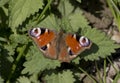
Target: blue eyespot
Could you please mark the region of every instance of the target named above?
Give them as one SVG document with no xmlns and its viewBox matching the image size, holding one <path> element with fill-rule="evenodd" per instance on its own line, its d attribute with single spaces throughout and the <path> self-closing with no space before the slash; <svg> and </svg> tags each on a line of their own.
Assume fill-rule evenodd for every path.
<svg viewBox="0 0 120 83">
<path fill-rule="evenodd" d="M 35 37 L 36 37 L 40 36 L 41 32 L 41 29 L 39 28 L 34 28 L 29 31 L 30 36 Z"/>
<path fill-rule="evenodd" d="M 84 47 L 88 47 L 90 44 L 90 40 L 87 38 L 83 36 L 81 36 L 79 40 L 80 45 Z"/>
</svg>

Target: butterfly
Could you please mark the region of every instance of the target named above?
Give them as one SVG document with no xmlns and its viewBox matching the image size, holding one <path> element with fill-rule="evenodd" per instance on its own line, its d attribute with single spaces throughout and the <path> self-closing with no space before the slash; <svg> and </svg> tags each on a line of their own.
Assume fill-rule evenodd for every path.
<svg viewBox="0 0 120 83">
<path fill-rule="evenodd" d="M 75 34 L 67 33 L 68 34 L 61 32 L 63 31 L 57 32 L 53 30 L 50 30 L 46 28 L 35 27 L 37 28 L 33 28 L 28 31 L 29 36 L 31 37 L 38 47 L 45 57 L 52 59 L 56 59 L 62 62 L 69 62 L 75 58 L 82 52 L 87 49 L 91 49 L 90 48 L 92 44 L 92 42 L 87 38 L 83 36 L 80 36 Z"/>
</svg>

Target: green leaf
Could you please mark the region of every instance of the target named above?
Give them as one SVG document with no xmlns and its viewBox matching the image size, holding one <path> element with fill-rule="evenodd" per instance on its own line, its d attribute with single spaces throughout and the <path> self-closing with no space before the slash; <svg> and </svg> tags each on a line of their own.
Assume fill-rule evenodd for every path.
<svg viewBox="0 0 120 83">
<path fill-rule="evenodd" d="M 0 41 L 7 42 L 7 39 L 2 37 L 0 37 Z"/>
<path fill-rule="evenodd" d="M 92 45 L 90 49 L 86 50 L 80 54 L 79 53 L 79 57 L 78 57 L 73 61 L 74 62 L 77 64 L 79 63 L 77 62 L 81 59 L 79 58 L 80 57 L 85 59 L 86 61 L 89 60 L 91 61 L 98 60 L 101 58 L 107 58 L 105 57 L 112 55 L 110 54 L 115 52 L 115 49 L 119 48 L 120 46 L 114 43 L 114 41 L 110 40 L 110 38 L 102 32 L 98 30 L 94 29 L 96 28 L 92 29 L 89 27 L 87 27 L 82 29 L 82 33 L 81 34 L 89 38 L 93 44 Z"/>
<path fill-rule="evenodd" d="M 4 81 L 1 77 L 0 75 L 0 83 L 4 83 Z"/>
<path fill-rule="evenodd" d="M 71 31 L 72 32 L 76 32 L 77 31 L 82 27 L 88 27 L 88 23 L 84 16 L 82 15 L 83 13 L 79 7 L 76 7 L 76 9 L 72 3 L 71 4 L 69 0 L 61 0 L 60 4 L 58 8 L 60 12 L 61 12 L 63 16 L 61 20 L 61 26 L 65 28 L 67 31 L 67 32 Z"/>
<path fill-rule="evenodd" d="M 68 14 L 71 14 L 74 9 L 74 6 L 68 1 L 70 0 L 60 0 L 60 2 L 58 8 L 61 13 L 63 17 L 66 17 L 70 15 Z"/>
<path fill-rule="evenodd" d="M 0 0 L 0 7 L 4 6 L 4 5 L 10 1 L 11 0 Z"/>
<path fill-rule="evenodd" d="M 38 79 L 38 75 L 36 74 L 34 74 L 28 77 L 22 76 L 21 76 L 16 80 L 18 81 L 14 83 L 40 83 L 40 81 Z"/>
<path fill-rule="evenodd" d="M 43 20 L 42 19 L 42 23 L 41 21 L 37 26 L 44 27 L 46 28 L 59 30 L 60 29 L 59 25 L 59 21 L 57 17 L 54 17 L 56 16 L 52 14 L 48 16 Z"/>
<path fill-rule="evenodd" d="M 22 76 L 21 78 L 20 76 L 18 80 L 17 78 L 17 83 L 31 83 L 28 77 Z"/>
<path fill-rule="evenodd" d="M 58 9 L 60 11 L 62 18 L 62 20 L 61 18 L 59 24 L 61 29 L 62 27 L 63 30 L 67 30 L 67 32 L 70 32 L 70 28 L 71 30 L 72 28 L 70 24 L 70 21 L 69 16 L 73 13 L 74 7 L 70 2 L 69 0 L 61 0 L 59 4 Z"/>
<path fill-rule="evenodd" d="M 31 82 L 32 83 L 40 83 L 39 79 L 37 78 L 39 78 L 38 75 L 40 74 L 34 74 L 29 77 L 29 78 Z"/>
<path fill-rule="evenodd" d="M 8 45 L 4 45 L 4 47 L 8 52 L 9 55 L 14 55 L 15 51 L 15 47 L 17 46 L 16 42 L 15 44 Z"/>
<path fill-rule="evenodd" d="M 26 44 L 28 43 L 29 38 L 25 35 L 16 34 L 12 34 L 12 36 L 11 34 L 9 40 L 10 38 L 11 42 L 15 44 L 15 43 Z"/>
<path fill-rule="evenodd" d="M 74 8 L 74 6 L 68 1 L 70 0 L 61 0 L 58 9 L 59 7 L 59 9 L 62 14 L 65 10 L 66 14 L 65 12 L 62 18 L 62 19 L 57 18 L 56 16 L 52 14 L 48 16 L 40 22 L 37 26 L 48 28 L 52 28 L 55 29 L 60 30 L 61 28 L 67 31 L 67 32 L 72 31 L 73 32 L 78 31 L 79 28 L 84 27 L 88 27 L 88 23 L 84 16 L 81 14 L 83 14 L 81 10 L 79 9 L 81 8 L 79 8 L 74 9 Z M 73 9 L 75 10 L 73 12 Z M 64 4 L 64 8 L 63 6 Z"/>
<path fill-rule="evenodd" d="M 31 15 L 33 15 L 36 11 L 37 13 L 39 9 L 42 9 L 43 4 L 43 0 L 30 0 L 32 1 L 28 0 L 10 0 L 10 6 L 9 10 L 10 12 L 9 23 L 10 27 L 14 29 L 16 27 L 21 24 L 22 24 L 23 21 L 25 21 L 25 19 Z"/>
<path fill-rule="evenodd" d="M 79 9 L 78 8 L 73 12 L 75 13 L 70 14 L 69 18 L 68 16 L 70 23 L 70 24 L 73 29 L 73 31 L 76 31 L 74 32 L 78 31 L 78 29 L 86 27 L 88 27 L 88 23 L 89 24 L 83 15 L 82 16 L 83 12 Z"/>
<path fill-rule="evenodd" d="M 4 45 L 4 47 L 8 52 L 9 55 L 14 55 L 15 51 L 15 47 L 16 48 L 18 44 L 27 44 L 29 39 L 28 38 L 28 37 L 24 35 L 20 35 L 16 34 L 15 36 L 15 34 L 11 34 L 9 38 L 10 40 L 9 44 L 10 43 L 11 44 Z"/>
<path fill-rule="evenodd" d="M 27 73 L 31 74 L 36 73 L 38 73 L 46 69 L 54 69 L 59 66 L 60 66 L 60 62 L 58 60 L 54 60 L 48 59 L 44 57 L 36 46 L 32 47 L 34 46 L 31 46 L 26 56 L 27 61 L 22 65 L 25 67 L 22 72 L 23 74 Z"/>
<path fill-rule="evenodd" d="M 39 17 L 37 16 L 33 16 L 33 20 L 30 20 L 28 25 L 27 23 L 27 27 L 26 25 L 28 31 L 30 28 L 33 28 L 33 26 L 36 27 L 40 27 L 47 28 L 52 30 L 56 29 L 54 30 L 59 31 L 60 29 L 60 25 L 59 27 L 60 21 L 57 17 L 56 18 L 54 14 L 51 14 L 47 16 L 43 19 L 42 20 L 39 24 L 35 25 L 34 25 L 36 22 L 35 18 L 36 19 Z M 24 29 L 25 29 L 25 28 L 24 27 Z"/>
<path fill-rule="evenodd" d="M 81 0 L 75 0 L 80 3 L 81 3 Z"/>
<path fill-rule="evenodd" d="M 79 64 L 80 60 L 80 57 L 78 57 L 72 60 L 72 62 L 76 63 L 74 64 Z"/>
<path fill-rule="evenodd" d="M 94 29 L 86 28 L 86 33 L 83 34 L 88 37 L 93 43 L 93 44 L 90 49 L 85 51 L 86 52 L 81 53 L 80 56 L 83 56 L 85 60 L 93 60 L 91 61 L 96 60 L 98 60 L 100 58 L 106 58 L 106 57 L 111 55 L 111 53 L 114 53 L 116 48 L 119 48 L 120 46 L 114 43 L 114 41 L 110 40 L 110 38 L 102 32 L 98 30 L 97 31 L 94 27 Z M 85 31 L 85 28 L 84 29 Z"/>
<path fill-rule="evenodd" d="M 58 74 L 53 73 L 50 75 L 45 76 L 44 80 L 45 80 L 46 83 L 57 83 L 55 82 L 60 83 L 74 83 L 75 81 L 75 80 L 71 71 L 67 70 L 68 71 L 63 71 L 62 73 L 58 73 Z"/>
</svg>

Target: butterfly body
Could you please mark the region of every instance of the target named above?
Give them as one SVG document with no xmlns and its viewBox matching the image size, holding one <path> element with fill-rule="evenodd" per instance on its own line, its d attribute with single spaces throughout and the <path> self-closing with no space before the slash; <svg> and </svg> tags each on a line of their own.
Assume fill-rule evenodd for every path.
<svg viewBox="0 0 120 83">
<path fill-rule="evenodd" d="M 34 41 L 38 47 L 43 53 L 45 57 L 52 59 L 57 59 L 61 61 L 62 62 L 69 62 L 73 59 L 79 55 L 77 54 L 79 54 L 86 49 L 89 49 L 90 48 L 92 44 L 90 40 L 83 36 L 79 36 L 75 34 L 71 34 L 71 33 L 66 34 L 62 32 L 60 32 L 58 33 L 52 30 L 51 30 L 44 28 L 34 28 L 30 30 L 29 33 L 30 36 Z"/>
</svg>

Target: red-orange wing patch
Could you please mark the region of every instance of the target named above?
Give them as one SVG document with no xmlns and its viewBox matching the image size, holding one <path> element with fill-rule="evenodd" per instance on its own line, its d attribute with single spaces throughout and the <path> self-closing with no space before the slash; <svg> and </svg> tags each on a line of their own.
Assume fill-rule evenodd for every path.
<svg viewBox="0 0 120 83">
<path fill-rule="evenodd" d="M 67 35 L 65 40 L 68 47 L 69 46 L 70 47 L 72 52 L 75 54 L 77 54 L 81 49 L 82 48 L 77 40 L 70 34 L 68 35 Z"/>
<path fill-rule="evenodd" d="M 40 47 L 45 46 L 46 45 L 54 39 L 55 35 L 55 33 L 51 31 L 47 32 L 46 32 L 42 34 L 37 38 L 35 40 Z"/>
</svg>

